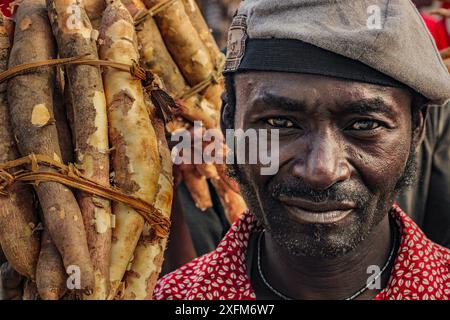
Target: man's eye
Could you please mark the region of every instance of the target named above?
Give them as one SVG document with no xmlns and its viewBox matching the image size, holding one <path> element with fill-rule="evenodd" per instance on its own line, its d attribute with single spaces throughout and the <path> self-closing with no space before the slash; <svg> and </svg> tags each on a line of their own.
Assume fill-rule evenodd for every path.
<svg viewBox="0 0 450 320">
<path fill-rule="evenodd" d="M 379 126 L 380 128 L 380 123 L 376 121 L 372 120 L 361 120 L 353 123 L 350 128 L 352 130 L 373 130 L 378 128 Z"/>
<path fill-rule="evenodd" d="M 294 126 L 294 123 L 291 121 L 287 119 L 279 117 L 274 117 L 276 118 L 269 118 L 266 120 L 270 125 L 274 127 L 285 128 L 290 128 Z"/>
</svg>

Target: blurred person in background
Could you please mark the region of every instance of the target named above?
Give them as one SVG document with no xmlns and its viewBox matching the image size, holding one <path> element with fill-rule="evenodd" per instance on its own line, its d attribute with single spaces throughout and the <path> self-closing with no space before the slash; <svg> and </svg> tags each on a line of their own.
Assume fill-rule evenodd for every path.
<svg viewBox="0 0 450 320">
<path fill-rule="evenodd" d="M 443 246 L 450 247 L 450 107 L 444 108 L 430 107 L 426 122 L 424 140 L 416 157 L 418 170 L 416 182 L 399 196 L 398 201 L 405 212 L 411 215 L 414 220 L 422 229 L 429 238 Z M 422 17 L 434 38 L 438 49 L 445 50 L 449 45 L 447 31 L 442 21 L 431 15 L 421 12 Z M 414 1 L 418 9 L 423 9 L 427 6 L 433 5 L 433 1 L 419 0 Z M 450 3 L 443 4 L 450 7 Z M 437 12 L 433 10 L 428 12 Z"/>
</svg>

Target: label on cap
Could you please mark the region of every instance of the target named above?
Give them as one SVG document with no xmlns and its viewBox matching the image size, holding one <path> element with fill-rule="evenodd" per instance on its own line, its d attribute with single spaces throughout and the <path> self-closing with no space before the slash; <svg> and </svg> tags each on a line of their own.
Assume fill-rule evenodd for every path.
<svg viewBox="0 0 450 320">
<path fill-rule="evenodd" d="M 225 64 L 224 68 L 224 72 L 235 72 L 238 68 L 245 53 L 246 41 L 248 37 L 247 32 L 247 16 L 242 14 L 237 14 L 234 18 L 229 30 L 227 48 L 227 55 Z"/>
</svg>

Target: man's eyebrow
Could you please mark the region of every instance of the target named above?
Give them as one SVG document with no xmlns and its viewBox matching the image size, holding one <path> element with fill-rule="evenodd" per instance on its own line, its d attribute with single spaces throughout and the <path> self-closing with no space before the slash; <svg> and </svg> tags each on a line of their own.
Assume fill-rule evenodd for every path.
<svg viewBox="0 0 450 320">
<path fill-rule="evenodd" d="M 274 95 L 274 94 L 266 92 L 261 97 L 257 99 L 263 102 L 267 105 L 274 106 L 290 111 L 297 112 L 305 108 L 305 106 L 304 102 L 287 97 L 283 96 Z"/>
<path fill-rule="evenodd" d="M 388 103 L 384 99 L 380 97 L 376 97 L 372 98 L 367 98 L 355 101 L 346 102 L 342 104 L 342 112 L 349 113 L 361 114 L 374 113 L 380 113 L 388 115 L 392 115 L 392 109 Z M 283 109 L 287 111 L 294 112 L 304 111 L 307 109 L 307 105 L 303 101 L 290 98 L 285 96 L 281 96 L 266 92 L 262 96 L 257 98 L 256 100 L 262 101 L 264 104 L 277 107 Z"/>
<path fill-rule="evenodd" d="M 347 103 L 343 106 L 343 110 L 348 113 L 364 114 L 367 113 L 382 113 L 390 115 L 392 110 L 389 104 L 385 102 L 385 100 L 379 97 L 372 98 L 357 100 L 359 101 L 354 101 Z"/>
</svg>

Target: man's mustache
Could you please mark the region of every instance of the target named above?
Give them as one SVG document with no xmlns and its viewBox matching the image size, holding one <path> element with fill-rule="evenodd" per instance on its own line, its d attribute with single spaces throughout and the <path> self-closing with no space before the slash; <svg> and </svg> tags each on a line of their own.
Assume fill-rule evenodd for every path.
<svg viewBox="0 0 450 320">
<path fill-rule="evenodd" d="M 277 199 L 282 196 L 296 198 L 300 198 L 314 202 L 342 201 L 353 202 L 358 207 L 364 207 L 370 199 L 370 193 L 365 187 L 349 182 L 339 182 L 326 189 L 322 190 L 315 189 L 310 187 L 301 180 L 299 178 L 294 180 L 289 180 L 282 183 L 275 183 L 269 186 L 269 190 L 274 198 Z"/>
</svg>

